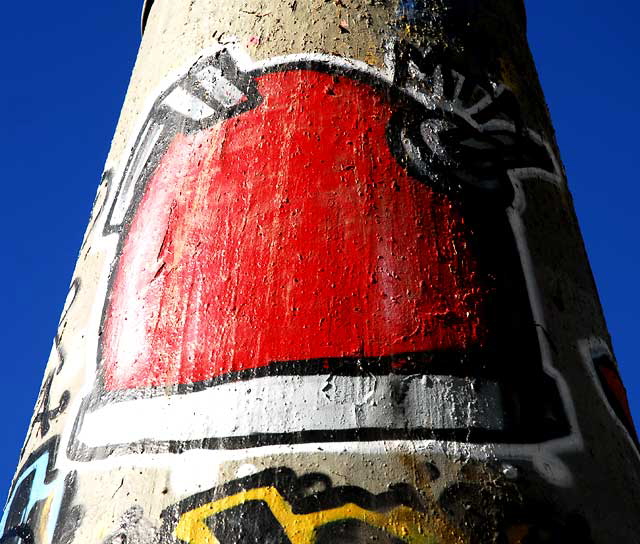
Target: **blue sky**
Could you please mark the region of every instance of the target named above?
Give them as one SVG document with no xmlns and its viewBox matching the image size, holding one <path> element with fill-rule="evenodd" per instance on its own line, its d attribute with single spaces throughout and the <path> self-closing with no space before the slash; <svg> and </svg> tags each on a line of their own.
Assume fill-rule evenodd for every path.
<svg viewBox="0 0 640 544">
<path fill-rule="evenodd" d="M 27 428 L 92 203 L 120 109 L 139 42 L 139 14 L 141 1 L 123 0 L 100 2 L 69 0 L 65 2 L 9 2 L 4 8 L 0 39 L 4 77 L 0 93 L 5 129 L 0 132 L 0 177 L 5 198 L 0 220 L 4 251 L 0 276 L 4 288 L 0 297 L 0 335 L 5 355 L 0 370 L 4 385 L 0 406 L 4 419 L 3 447 L 0 451 L 0 495 L 6 493 Z M 606 3 L 593 0 L 527 0 L 530 42 L 555 125 L 575 204 L 617 355 L 636 421 L 640 421 L 640 368 L 636 365 L 639 292 L 635 282 L 640 275 L 640 251 L 636 238 L 640 194 L 636 129 L 640 123 L 640 110 L 637 99 L 640 71 L 637 25 L 640 6 L 631 0 Z"/>
</svg>

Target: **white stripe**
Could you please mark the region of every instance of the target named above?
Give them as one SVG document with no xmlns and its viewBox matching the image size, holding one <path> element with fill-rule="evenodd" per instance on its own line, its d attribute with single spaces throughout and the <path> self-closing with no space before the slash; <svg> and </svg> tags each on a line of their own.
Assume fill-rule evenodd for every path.
<svg viewBox="0 0 640 544">
<path fill-rule="evenodd" d="M 223 107 L 228 108 L 238 103 L 243 98 L 244 93 L 224 77 L 220 69 L 212 66 L 208 66 L 199 72 L 195 76 L 206 90 L 212 95 L 214 99 L 221 103 Z"/>
<path fill-rule="evenodd" d="M 134 190 L 140 175 L 164 128 L 164 124 L 150 123 L 145 127 L 145 131 L 140 140 L 141 144 L 136 150 L 134 158 L 128 165 L 128 169 L 125 173 L 125 177 L 117 196 L 117 202 L 115 202 L 110 220 L 110 226 L 117 226 L 121 225 L 128 210 L 134 194 Z"/>
<path fill-rule="evenodd" d="M 180 87 L 176 87 L 163 101 L 163 105 L 167 106 L 187 117 L 196 120 L 200 120 L 210 116 L 216 113 L 212 108 L 196 97 L 192 95 Z"/>
<path fill-rule="evenodd" d="M 312 430 L 321 431 L 363 428 L 404 429 L 421 428 L 462 429 L 474 426 L 489 430 L 500 430 L 504 428 L 499 388 L 496 383 L 444 376 L 381 376 L 357 377 L 320 375 L 316 376 L 273 376 L 215 386 L 199 392 L 116 402 L 86 413 L 78 439 L 88 447 L 137 442 L 143 440 L 176 440 L 185 441 L 209 438 L 240 437 L 258 433 L 287 433 Z"/>
</svg>

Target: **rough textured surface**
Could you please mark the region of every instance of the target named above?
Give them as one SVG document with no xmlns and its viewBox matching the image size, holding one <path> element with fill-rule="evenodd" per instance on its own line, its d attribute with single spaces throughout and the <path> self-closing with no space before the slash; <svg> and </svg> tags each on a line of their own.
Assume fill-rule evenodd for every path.
<svg viewBox="0 0 640 544">
<path fill-rule="evenodd" d="M 639 448 L 580 236 L 544 102 L 526 44 L 524 7 L 516 0 L 323 1 L 159 0 L 150 3 L 143 42 L 73 279 L 19 467 L 0 526 L 2 543 L 192 544 L 369 542 L 402 543 L 637 543 L 640 533 Z"/>
</svg>

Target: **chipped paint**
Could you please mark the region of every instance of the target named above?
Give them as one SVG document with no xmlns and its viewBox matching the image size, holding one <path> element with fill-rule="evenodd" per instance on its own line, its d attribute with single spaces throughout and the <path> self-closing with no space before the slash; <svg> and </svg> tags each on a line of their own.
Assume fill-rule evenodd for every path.
<svg viewBox="0 0 640 544">
<path fill-rule="evenodd" d="M 186 544 L 366 542 L 413 543 L 637 542 L 640 463 L 637 438 L 580 238 L 548 115 L 527 47 L 523 4 L 504 0 L 404 0 L 390 4 L 373 0 L 225 0 L 146 0 L 143 10 L 144 37 L 54 342 L 41 393 L 0 527 L 1 542 Z"/>
</svg>

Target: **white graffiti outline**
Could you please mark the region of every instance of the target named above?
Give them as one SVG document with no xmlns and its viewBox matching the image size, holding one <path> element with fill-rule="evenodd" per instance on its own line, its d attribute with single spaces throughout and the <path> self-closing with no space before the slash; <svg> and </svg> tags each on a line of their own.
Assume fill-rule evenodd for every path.
<svg viewBox="0 0 640 544">
<path fill-rule="evenodd" d="M 619 429 L 626 438 L 630 444 L 630 449 L 634 451 L 640 459 L 640 451 L 624 423 L 620 420 L 606 394 L 596 370 L 594 363 L 594 359 L 603 355 L 607 357 L 612 361 L 617 364 L 615 359 L 607 342 L 602 338 L 594 336 L 587 338 L 578 341 L 578 349 L 585 368 L 591 380 L 594 384 L 599 396 L 609 415 Z"/>
<path fill-rule="evenodd" d="M 526 208 L 526 201 L 522 184 L 523 180 L 538 180 L 564 188 L 564 178 L 557 158 L 550 144 L 535 132 L 529 130 L 529 136 L 545 146 L 554 162 L 555 172 L 551 174 L 543 170 L 530 168 L 508 171 L 515 193 L 513 205 L 507 211 L 519 251 L 533 315 L 538 326 L 538 336 L 544 370 L 557 384 L 572 431 L 570 435 L 540 444 L 518 445 L 480 445 L 455 442 L 441 443 L 430 440 L 409 441 L 403 440 L 386 440 L 371 442 L 310 443 L 289 445 L 265 446 L 230 451 L 212 450 L 202 453 L 220 459 L 236 460 L 242 451 L 250 451 L 252 456 L 315 451 L 320 444 L 326 452 L 343 452 L 347 449 L 375 453 L 385 452 L 390 449 L 417 453 L 438 452 L 480 459 L 498 457 L 504 460 L 530 459 L 540 474 L 557 485 L 570 486 L 572 482 L 571 472 L 560 458 L 560 454 L 583 449 L 583 443 L 568 385 L 553 365 L 551 351 L 546 334 L 546 326 L 541 298 L 528 245 L 526 229 L 522 217 Z M 389 58 L 384 71 L 363 62 L 324 54 L 299 54 L 279 56 L 255 63 L 243 49 L 232 43 L 209 48 L 200 53 L 197 60 L 188 64 L 188 68 L 167 76 L 158 88 L 167 89 L 201 59 L 225 50 L 230 52 L 240 68 L 247 70 L 274 67 L 283 63 L 315 61 L 332 64 L 336 67 L 360 71 L 392 84 L 395 68 Z M 110 255 L 100 276 L 98 293 L 106 295 L 115 257 L 117 234 L 103 237 L 95 236 L 93 247 Z M 150 97 L 139 116 L 127 149 L 133 150 L 138 137 L 159 94 Z M 82 397 L 92 393 L 97 371 L 96 365 L 87 364 L 86 379 Z M 126 454 L 117 458 L 94 461 L 109 466 L 133 461 L 140 466 L 140 455 Z M 402 92 L 428 107 L 435 107 L 436 101 L 414 89 L 404 88 Z M 95 360 L 98 347 L 98 334 L 85 336 L 91 340 L 86 343 L 85 360 Z M 99 302 L 94 305 L 91 321 L 86 330 L 99 330 L 102 306 Z M 172 458 L 171 454 L 150 454 L 142 464 L 153 464 L 163 458 Z M 114 178 L 122 183 L 128 156 L 120 167 L 114 170 Z M 109 191 L 105 210 L 112 207 L 119 191 Z M 98 219 L 93 232 L 99 232 L 104 226 L 107 218 L 103 216 Z M 81 401 L 74 401 L 74 411 L 78 414 L 81 409 Z M 71 443 L 71 431 L 65 430 L 65 442 Z"/>
</svg>

